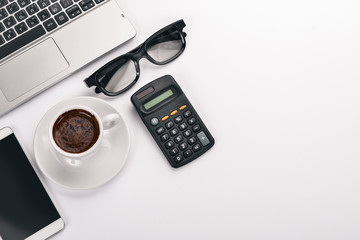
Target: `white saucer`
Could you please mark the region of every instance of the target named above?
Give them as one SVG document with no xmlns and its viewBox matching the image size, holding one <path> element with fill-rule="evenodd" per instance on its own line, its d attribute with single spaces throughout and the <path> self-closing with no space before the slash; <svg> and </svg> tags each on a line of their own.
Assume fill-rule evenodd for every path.
<svg viewBox="0 0 360 240">
<path fill-rule="evenodd" d="M 130 148 L 130 137 L 128 128 L 123 119 L 117 110 L 105 101 L 91 97 L 78 97 L 65 100 L 57 104 L 46 113 L 39 123 L 35 133 L 34 142 L 34 151 L 37 164 L 44 175 L 54 182 L 64 187 L 75 189 L 86 189 L 99 186 L 107 182 L 117 175 L 124 165 Z M 83 161 L 82 164 L 76 165 L 69 164 L 57 157 L 52 150 L 49 138 L 49 132 L 50 122 L 58 111 L 70 105 L 84 105 L 89 107 L 96 111 L 100 117 L 113 113 L 118 113 L 120 116 L 119 122 L 109 130 L 105 130 L 99 151 L 92 157 Z"/>
</svg>

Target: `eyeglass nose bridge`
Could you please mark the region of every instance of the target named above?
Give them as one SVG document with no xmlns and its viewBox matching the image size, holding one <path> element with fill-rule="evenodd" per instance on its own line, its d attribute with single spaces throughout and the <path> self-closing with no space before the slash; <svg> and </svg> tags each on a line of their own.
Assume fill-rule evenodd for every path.
<svg viewBox="0 0 360 240">
<path fill-rule="evenodd" d="M 140 60 L 144 58 L 148 60 L 149 61 L 151 61 L 151 57 L 150 59 L 145 49 L 145 44 L 143 44 L 141 45 L 135 49 L 128 53 L 129 54 L 129 58 L 134 61 L 137 66 L 139 68 Z"/>
</svg>

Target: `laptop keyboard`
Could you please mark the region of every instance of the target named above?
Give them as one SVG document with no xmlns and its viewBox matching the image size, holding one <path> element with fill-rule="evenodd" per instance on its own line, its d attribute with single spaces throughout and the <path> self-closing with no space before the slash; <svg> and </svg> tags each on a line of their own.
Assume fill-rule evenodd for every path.
<svg viewBox="0 0 360 240">
<path fill-rule="evenodd" d="M 64 24 L 72 21 L 85 12 L 104 1 L 105 0 L 0 0 L 0 60 L 10 54 L 44 35 L 48 32 L 52 31 Z"/>
</svg>

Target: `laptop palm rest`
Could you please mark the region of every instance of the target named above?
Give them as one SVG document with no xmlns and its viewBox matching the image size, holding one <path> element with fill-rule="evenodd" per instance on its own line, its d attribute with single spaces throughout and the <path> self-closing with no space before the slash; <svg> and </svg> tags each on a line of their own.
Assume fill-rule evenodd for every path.
<svg viewBox="0 0 360 240">
<path fill-rule="evenodd" d="M 69 67 L 69 64 L 52 38 L 48 38 L 17 57 L 3 64 L 0 68 L 0 88 L 8 101 L 12 101 L 24 94 L 30 90 L 65 70 Z M 29 67 L 29 62 L 33 62 Z"/>
</svg>

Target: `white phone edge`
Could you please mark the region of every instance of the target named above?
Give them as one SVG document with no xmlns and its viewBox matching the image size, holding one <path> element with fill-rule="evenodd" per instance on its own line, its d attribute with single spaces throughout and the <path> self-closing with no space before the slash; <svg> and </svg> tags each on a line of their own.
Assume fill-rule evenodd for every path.
<svg viewBox="0 0 360 240">
<path fill-rule="evenodd" d="M 36 232 L 32 235 L 26 238 L 25 240 L 44 240 L 48 238 L 61 230 L 65 227 L 65 223 L 61 217 L 53 222 Z M 14 134 L 13 130 L 9 127 L 5 127 L 1 129 L 0 130 L 0 140 L 12 134 Z M 44 188 L 47 193 L 48 195 L 48 193 L 44 185 L 43 186 Z M 1 236 L 0 234 L 0 240 L 3 240 Z"/>
<path fill-rule="evenodd" d="M 1 140 L 6 137 L 12 134 L 13 134 L 13 130 L 9 127 L 5 127 L 5 128 L 0 129 L 0 140 Z"/>
<path fill-rule="evenodd" d="M 59 219 L 48 225 L 42 229 L 30 236 L 25 239 L 26 240 L 44 240 L 48 238 L 61 230 L 65 227 L 65 225 L 64 221 L 60 218 Z"/>
</svg>

